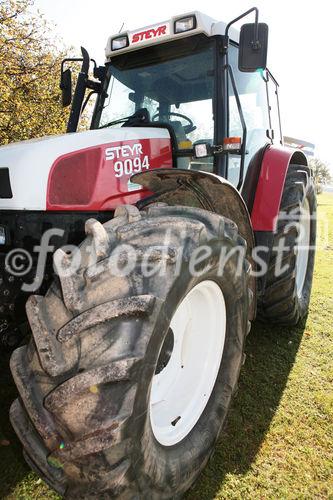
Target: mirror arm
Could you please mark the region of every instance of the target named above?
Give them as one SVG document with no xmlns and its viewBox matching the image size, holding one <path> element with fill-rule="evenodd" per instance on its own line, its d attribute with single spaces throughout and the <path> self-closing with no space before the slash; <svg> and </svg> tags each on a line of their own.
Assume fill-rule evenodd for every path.
<svg viewBox="0 0 333 500">
<path fill-rule="evenodd" d="M 87 90 L 88 89 L 92 90 L 96 93 L 101 94 L 102 90 L 102 86 L 101 82 L 99 82 L 91 80 L 88 79 L 86 83 Z"/>
<path fill-rule="evenodd" d="M 279 84 L 275 78 L 272 74 L 270 70 L 267 67 L 266 70 L 268 76 L 267 80 L 268 82 L 269 77 L 274 83 L 278 88 L 279 86 Z"/>
<path fill-rule="evenodd" d="M 62 60 L 61 67 L 61 72 L 65 71 L 64 70 L 64 65 L 69 62 L 84 62 L 84 58 L 82 57 L 78 58 L 66 58 Z M 103 67 L 97 67 L 97 65 L 96 60 L 91 58 L 90 61 L 93 62 L 94 66 L 94 76 L 98 77 L 96 76 L 100 73 L 97 73 L 105 67 L 101 66 Z M 81 51 L 82 49 L 88 54 L 86 50 L 87 49 L 85 49 L 81 47 Z M 85 70 L 85 68 L 81 68 L 81 71 Z"/>
<path fill-rule="evenodd" d="M 259 11 L 257 7 L 253 7 L 228 23 L 225 30 L 225 37 L 228 41 L 229 31 L 229 30 L 232 25 L 248 15 L 253 12 L 255 12 L 255 26 L 254 39 L 252 43 L 254 51 L 260 49 L 259 34 L 259 25 L 258 21 L 259 17 Z"/>
<path fill-rule="evenodd" d="M 61 67 L 61 72 L 65 71 L 64 70 L 64 65 L 68 62 L 79 62 L 83 61 L 82 57 L 80 58 L 66 58 L 62 60 Z"/>
</svg>

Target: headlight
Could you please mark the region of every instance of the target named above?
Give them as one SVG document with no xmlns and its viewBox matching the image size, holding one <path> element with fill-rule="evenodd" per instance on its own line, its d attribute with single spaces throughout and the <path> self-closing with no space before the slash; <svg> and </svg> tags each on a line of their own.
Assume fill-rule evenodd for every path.
<svg viewBox="0 0 333 500">
<path fill-rule="evenodd" d="M 127 35 L 123 35 L 125 36 L 122 36 L 112 39 L 111 44 L 111 50 L 113 51 L 122 49 L 128 46 L 129 44 L 128 38 Z"/>
<path fill-rule="evenodd" d="M 196 21 L 196 17 L 194 16 L 189 16 L 176 20 L 174 26 L 174 30 L 175 34 L 184 32 L 189 31 L 195 29 L 197 24 Z"/>
</svg>

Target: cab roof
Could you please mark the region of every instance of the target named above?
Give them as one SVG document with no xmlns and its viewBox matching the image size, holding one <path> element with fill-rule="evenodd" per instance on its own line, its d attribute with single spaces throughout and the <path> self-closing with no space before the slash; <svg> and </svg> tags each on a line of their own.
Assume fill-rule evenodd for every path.
<svg viewBox="0 0 333 500">
<path fill-rule="evenodd" d="M 144 47 L 167 42 L 201 33 L 209 37 L 216 35 L 224 35 L 227 23 L 219 22 L 212 18 L 198 11 L 193 11 L 173 17 L 165 21 L 131 31 L 125 31 L 109 37 L 105 51 L 107 62 L 109 62 L 113 56 L 124 53 L 140 49 Z M 178 33 L 175 32 L 175 25 L 177 21 L 190 17 L 195 17 L 194 27 L 190 30 Z M 112 41 L 123 37 L 127 37 L 127 45 L 123 48 L 113 50 Z M 238 44 L 239 39 L 239 32 L 231 27 L 230 34 L 230 38 Z"/>
</svg>

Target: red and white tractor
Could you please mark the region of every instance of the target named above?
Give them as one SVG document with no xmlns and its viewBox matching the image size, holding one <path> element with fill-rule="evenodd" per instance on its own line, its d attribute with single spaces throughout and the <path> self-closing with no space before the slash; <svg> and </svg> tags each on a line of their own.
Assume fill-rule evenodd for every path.
<svg viewBox="0 0 333 500">
<path fill-rule="evenodd" d="M 13 352 L 10 366 L 20 396 L 11 406 L 10 419 L 23 445 L 27 462 L 49 485 L 66 498 L 179 499 L 190 488 L 206 464 L 221 431 L 236 387 L 244 356 L 245 338 L 256 315 L 271 324 L 296 325 L 308 312 L 314 261 L 316 200 L 311 173 L 304 152 L 284 146 L 280 120 L 277 82 L 266 67 L 268 25 L 258 22 L 258 10 L 254 7 L 226 25 L 195 11 L 133 32 L 125 31 L 109 38 L 106 49 L 106 65 L 98 66 L 82 48 L 82 65 L 72 97 L 71 58 L 63 61 L 61 79 L 64 106 L 72 104 L 67 134 L 0 147 L 0 315 L 3 344 L 16 344 L 18 332 L 32 331 L 31 341 Z M 77 132 L 80 117 L 92 94 L 97 94 L 89 131 Z M 253 12 L 256 22 L 243 25 L 239 34 L 231 25 Z"/>
</svg>

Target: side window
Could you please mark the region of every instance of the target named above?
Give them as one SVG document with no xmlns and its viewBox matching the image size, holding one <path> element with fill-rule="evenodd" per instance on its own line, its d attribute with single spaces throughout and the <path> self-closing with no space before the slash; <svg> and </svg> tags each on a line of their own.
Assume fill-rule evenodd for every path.
<svg viewBox="0 0 333 500">
<path fill-rule="evenodd" d="M 144 96 L 143 100 L 137 106 L 137 108 L 145 108 L 148 110 L 151 120 L 154 116 L 158 111 L 159 103 L 153 99 L 148 97 Z"/>
<path fill-rule="evenodd" d="M 185 132 L 189 122 L 181 118 L 172 117 L 170 122 L 173 126 L 178 140 L 178 147 L 181 149 L 187 149 L 198 143 L 207 141 L 213 144 L 214 130 L 212 103 L 212 99 L 203 99 L 192 102 L 181 103 L 176 106 L 172 105 L 170 109 L 173 112 L 182 114 L 189 118 L 193 122 L 195 129 L 187 133 Z M 214 158 L 210 157 L 199 159 L 192 157 L 177 158 L 177 164 L 178 168 L 189 168 L 192 170 L 201 170 L 213 173 Z"/>
<path fill-rule="evenodd" d="M 116 78 L 113 76 L 110 81 L 110 89 L 108 92 L 109 96 L 104 106 L 100 126 L 102 126 L 112 121 L 120 119 L 124 117 L 129 116 L 134 113 L 135 109 L 135 103 L 130 99 L 131 89 L 122 83 Z M 110 103 L 112 97 L 112 107 Z"/>
<path fill-rule="evenodd" d="M 249 163 L 254 154 L 268 141 L 267 132 L 269 128 L 269 120 L 266 85 L 265 79 L 262 71 L 258 71 L 251 73 L 240 72 L 238 69 L 238 47 L 230 45 L 229 54 L 229 62 L 232 67 L 247 129 L 247 142 L 246 147 L 247 153 L 245 159 L 245 169 L 247 169 Z M 229 88 L 229 113 L 230 117 L 229 136 L 242 136 L 242 130 L 241 123 L 233 90 L 230 81 Z M 238 182 L 240 166 L 240 157 L 237 155 L 229 155 L 228 174 L 228 180 L 236 186 Z"/>
<path fill-rule="evenodd" d="M 279 108 L 278 91 L 278 86 L 273 77 L 268 73 L 267 85 L 268 93 L 269 108 L 271 123 L 271 127 L 273 130 L 273 143 L 282 143 L 282 140 L 280 124 Z"/>
</svg>

